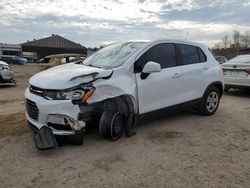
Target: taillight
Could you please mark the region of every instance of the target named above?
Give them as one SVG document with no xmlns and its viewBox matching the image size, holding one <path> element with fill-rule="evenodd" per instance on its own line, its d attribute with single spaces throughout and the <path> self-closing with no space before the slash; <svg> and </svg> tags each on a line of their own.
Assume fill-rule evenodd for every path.
<svg viewBox="0 0 250 188">
<path fill-rule="evenodd" d="M 220 65 L 221 70 L 222 68 L 223 74 L 225 74 L 225 70 L 223 65 Z"/>
<path fill-rule="evenodd" d="M 246 69 L 245 71 L 249 74 L 250 74 L 250 69 Z"/>
</svg>

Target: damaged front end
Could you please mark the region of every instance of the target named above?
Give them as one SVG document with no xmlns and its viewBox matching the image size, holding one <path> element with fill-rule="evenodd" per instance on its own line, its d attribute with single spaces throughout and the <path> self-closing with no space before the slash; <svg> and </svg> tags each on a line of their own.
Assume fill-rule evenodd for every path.
<svg viewBox="0 0 250 188">
<path fill-rule="evenodd" d="M 97 77 L 98 73 L 88 74 L 84 77 L 92 77 L 89 82 L 82 83 L 68 89 L 61 90 L 43 89 L 31 85 L 25 92 L 26 102 L 26 117 L 29 125 L 35 132 L 35 142 L 38 149 L 49 149 L 57 146 L 59 141 L 59 143 L 82 144 L 83 139 L 86 131 L 86 124 L 92 123 L 95 116 L 103 113 L 103 105 L 99 102 L 94 102 L 98 99 L 99 101 L 104 100 L 99 96 L 101 95 L 100 91 L 96 91 L 96 87 L 94 86 L 94 82 L 101 79 L 104 80 L 111 78 L 113 71 L 109 75 L 101 77 Z M 73 77 L 70 79 L 70 83 L 77 80 L 79 81 L 83 79 L 84 75 Z M 91 96 L 95 93 L 94 97 Z"/>
<path fill-rule="evenodd" d="M 82 144 L 85 133 L 91 128 L 96 126 L 103 137 L 114 141 L 118 139 L 124 134 L 130 137 L 136 133 L 131 130 L 135 120 L 134 116 L 136 103 L 134 96 L 135 88 L 136 88 L 133 76 L 129 76 L 122 71 L 107 70 L 81 65 L 67 65 L 67 66 L 50 69 L 44 72 L 39 73 L 30 79 L 30 87 L 26 89 L 25 95 L 26 101 L 26 117 L 29 124 L 35 132 L 35 142 L 38 149 L 49 149 L 55 147 L 59 144 Z M 48 81 L 40 81 L 46 77 Z M 64 74 L 61 74 L 62 70 Z"/>
</svg>

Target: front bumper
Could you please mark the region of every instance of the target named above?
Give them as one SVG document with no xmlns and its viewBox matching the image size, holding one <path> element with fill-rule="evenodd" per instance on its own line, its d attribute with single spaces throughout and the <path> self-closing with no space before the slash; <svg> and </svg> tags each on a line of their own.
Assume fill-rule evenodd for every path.
<svg viewBox="0 0 250 188">
<path fill-rule="evenodd" d="M 0 82 L 11 82 L 12 79 L 13 81 L 14 77 L 14 73 L 12 71 L 4 69 L 5 70 L 1 70 L 0 73 Z"/>
<path fill-rule="evenodd" d="M 25 89 L 25 96 L 26 100 L 32 101 L 36 106 L 38 115 L 34 117 L 29 114 L 34 112 L 30 112 L 30 111 L 28 106 L 26 102 L 26 118 L 28 123 L 32 128 L 34 130 L 38 130 L 42 128 L 44 126 L 50 127 L 55 135 L 73 135 L 78 131 L 85 128 L 86 123 L 84 121 L 80 121 L 78 120 L 78 116 L 80 112 L 80 109 L 78 105 L 73 105 L 71 101 L 72 100 L 48 100 L 40 96 L 34 94 L 29 91 L 29 89 Z M 58 121 L 58 117 L 64 121 L 56 122 L 57 121 Z M 52 119 L 54 118 L 55 120 Z"/>
</svg>

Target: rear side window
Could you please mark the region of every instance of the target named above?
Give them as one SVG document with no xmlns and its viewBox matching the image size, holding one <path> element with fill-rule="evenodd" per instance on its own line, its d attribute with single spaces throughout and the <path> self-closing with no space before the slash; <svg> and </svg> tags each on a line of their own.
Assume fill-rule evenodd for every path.
<svg viewBox="0 0 250 188">
<path fill-rule="evenodd" d="M 195 46 L 181 44 L 180 46 L 180 50 L 182 59 L 182 63 L 183 65 L 194 64 L 204 62 L 206 61 L 206 57 L 203 51 L 199 48 Z"/>
<path fill-rule="evenodd" d="M 139 58 L 135 63 L 135 72 L 142 72 L 142 70 L 144 66 L 147 62 L 152 61 L 160 64 L 162 69 L 172 67 L 177 65 L 176 54 L 175 44 L 166 43 L 162 43 L 164 44 L 159 44 L 152 47 Z"/>
<path fill-rule="evenodd" d="M 198 50 L 200 61 L 201 62 L 206 62 L 207 59 L 203 51 L 199 48 L 197 48 Z"/>
</svg>

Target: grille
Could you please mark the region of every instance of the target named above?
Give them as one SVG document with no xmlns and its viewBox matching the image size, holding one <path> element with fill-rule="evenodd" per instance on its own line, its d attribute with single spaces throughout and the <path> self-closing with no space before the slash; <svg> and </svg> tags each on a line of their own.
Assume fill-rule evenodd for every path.
<svg viewBox="0 0 250 188">
<path fill-rule="evenodd" d="M 35 120 L 38 120 L 38 117 L 39 111 L 35 103 L 34 102 L 27 99 L 26 100 L 26 110 L 29 117 Z"/>
</svg>

